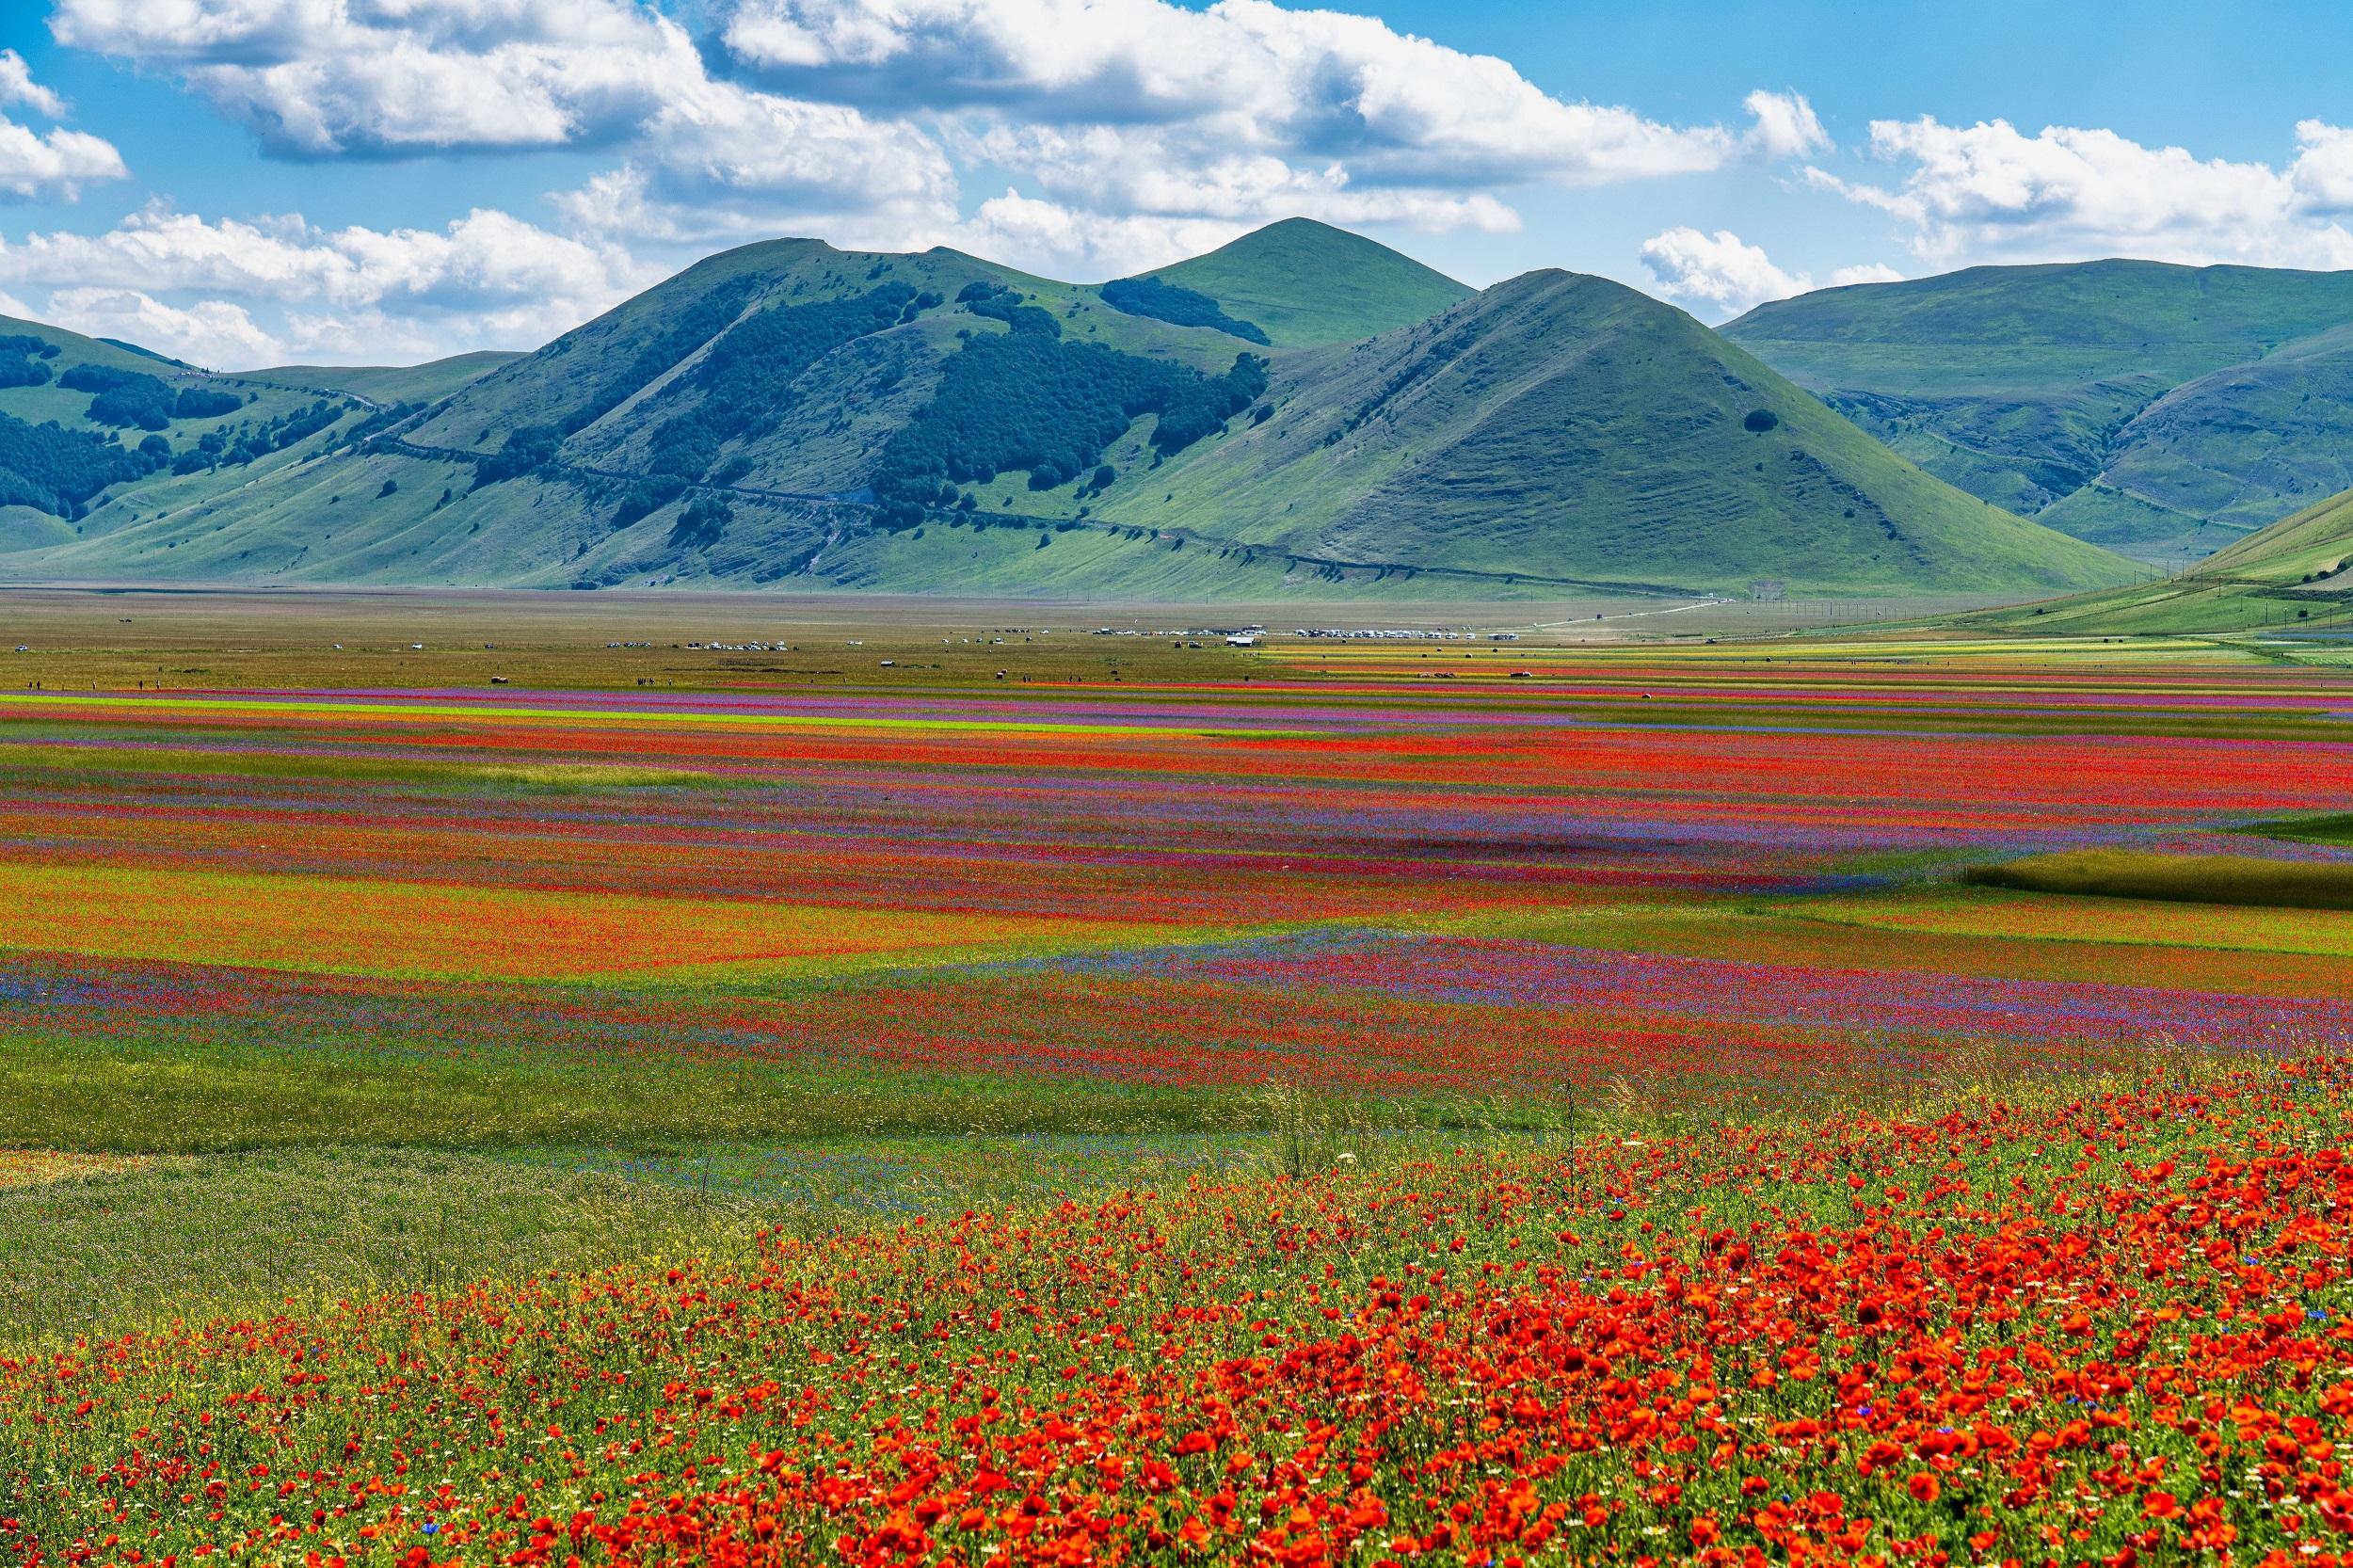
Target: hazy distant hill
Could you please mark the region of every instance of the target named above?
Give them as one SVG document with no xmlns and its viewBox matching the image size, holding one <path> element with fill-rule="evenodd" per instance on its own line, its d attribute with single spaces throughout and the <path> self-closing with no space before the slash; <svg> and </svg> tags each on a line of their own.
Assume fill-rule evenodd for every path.
<svg viewBox="0 0 2353 1568">
<path fill-rule="evenodd" d="M 1826 290 L 1759 307 L 1722 330 L 1929 471 L 1996 504 L 2077 536 L 2156 561 L 2200 556 L 2351 484 L 2353 472 L 2353 275 L 2111 261 L 2073 264 L 1976 268 L 1927 280 Z"/>
<path fill-rule="evenodd" d="M 2241 539 L 2180 576 L 2026 607 L 1980 613 L 1962 619 L 1972 627 L 2058 634 L 2217 633 L 2250 631 L 2353 632 L 2353 488 L 2323 500 Z"/>
<path fill-rule="evenodd" d="M 844 252 L 812 240 L 772 241 L 714 256 L 526 357 L 474 356 L 400 371 L 293 367 L 248 374 L 236 384 L 325 422 L 295 441 L 194 456 L 173 431 L 162 467 L 117 483 L 74 520 L 79 532 L 19 528 L 7 575 L 596 586 L 677 583 L 1179 597 L 1303 594 L 1494 595 L 1609 586 L 1684 591 L 2061 591 L 2126 576 L 2122 561 L 1982 504 L 1923 473 L 1682 312 L 1613 284 L 1563 273 L 1535 273 L 1477 295 L 1381 246 L 1320 225 L 1293 220 L 1156 274 L 1090 287 L 1037 278 L 944 248 L 909 256 Z"/>
<path fill-rule="evenodd" d="M 283 366 L 236 373 L 241 379 L 299 390 L 358 397 L 380 405 L 432 402 L 455 392 L 463 386 L 523 355 L 512 351 L 482 350 L 454 356 L 418 365 L 402 367 Z"/>
</svg>

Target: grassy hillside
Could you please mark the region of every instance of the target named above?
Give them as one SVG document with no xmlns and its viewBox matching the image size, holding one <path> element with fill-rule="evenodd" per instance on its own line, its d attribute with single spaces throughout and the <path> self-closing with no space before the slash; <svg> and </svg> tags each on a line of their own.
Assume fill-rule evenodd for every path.
<svg viewBox="0 0 2353 1568">
<path fill-rule="evenodd" d="M 930 403 L 969 338 L 1004 341 L 1047 321 L 1057 349 L 1099 356 L 1140 373 L 1204 384 L 1256 346 L 1223 332 L 1139 318 L 1103 304 L 1094 289 L 1036 278 L 943 248 L 914 256 L 846 253 L 814 241 L 778 241 L 717 255 L 531 355 L 490 365 L 445 362 L 403 373 L 280 370 L 264 376 L 366 398 L 434 391 L 433 376 L 457 385 L 424 408 L 362 408 L 335 437 L 359 444 L 327 458 L 260 464 L 228 487 L 184 482 L 70 538 L 24 538 L 31 552 L 0 566 L 22 575 L 548 585 L 697 582 L 750 585 L 839 563 L 846 584 L 864 575 L 856 561 L 905 557 L 909 579 L 952 584 L 968 567 L 857 541 L 871 530 L 872 488 L 883 448 Z M 1036 521 L 1018 516 L 1000 524 L 1032 551 Z M 899 302 L 883 321 L 860 316 L 880 297 Z M 1006 388 L 998 403 L 1027 410 L 1022 388 Z M 816 317 L 818 336 L 774 328 Z M 520 436 L 531 457 L 501 463 Z"/>
<path fill-rule="evenodd" d="M 383 371 L 256 373 L 253 394 L 298 400 L 323 382 L 331 421 L 308 440 L 125 486 L 73 522 L 26 530 L 0 565 L 10 575 L 577 586 L 696 584 L 1273 598 L 1348 592 L 1477 597 L 1605 588 L 1674 592 L 2055 592 L 2117 581 L 2131 569 L 2116 558 L 2005 514 L 1930 478 L 1684 313 L 1598 279 L 1537 273 L 1474 296 L 1389 250 L 1315 224 L 1286 223 L 1136 288 L 1063 284 L 942 248 L 914 255 L 846 252 L 809 239 L 757 244 L 713 257 L 525 357 Z M 1363 342 L 1294 347 L 1343 320 L 1403 322 Z"/>
<path fill-rule="evenodd" d="M 136 348 L 27 322 L 0 317 L 0 552 L 72 552 L 173 497 L 241 486 L 265 458 L 313 454 L 366 411 L 355 402 L 238 376 L 210 374 Z"/>
<path fill-rule="evenodd" d="M 1157 270 L 1148 277 L 1212 297 L 1231 315 L 1258 326 L 1277 347 L 1314 347 L 1358 341 L 1421 321 L 1472 295 L 1470 288 L 1369 239 L 1307 219 L 1289 219 L 1253 232 L 1209 254 Z"/>
<path fill-rule="evenodd" d="M 2042 604 L 1979 613 L 1961 618 L 1977 629 L 2083 634 L 2276 632 L 2324 635 L 2353 632 L 2353 490 L 2331 496 L 2231 545 L 2183 575 Z"/>
<path fill-rule="evenodd" d="M 1266 418 L 1115 485 L 1096 510 L 1109 522 L 1201 534 L 1315 557 L 1632 586 L 1740 592 L 1772 579 L 1822 591 L 2077 586 L 2116 581 L 2127 568 L 2115 558 L 2010 517 L 1923 474 L 1683 312 L 1604 280 L 1544 271 L 1509 281 L 1417 327 L 1278 365 Z"/>
<path fill-rule="evenodd" d="M 2353 431 L 2353 366 L 2344 328 L 2353 321 L 2353 275 L 2114 261 L 2075 264 L 1976 268 L 1933 279 L 1826 290 L 1759 307 L 1723 331 L 1940 478 L 2054 527 L 2153 561 L 2194 560 L 2352 481 L 2342 455 Z"/>
</svg>

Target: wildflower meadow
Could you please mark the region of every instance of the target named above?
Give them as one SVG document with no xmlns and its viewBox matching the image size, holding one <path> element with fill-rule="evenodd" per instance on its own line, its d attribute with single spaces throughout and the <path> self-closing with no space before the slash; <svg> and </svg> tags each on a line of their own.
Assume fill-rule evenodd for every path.
<svg viewBox="0 0 2353 1568">
<path fill-rule="evenodd" d="M 726 674 L 655 683 L 208 685 L 0 692 L 0 1558 L 34 1564 L 1172 1563 L 2315 1563 L 2353 1552 L 2353 678 L 2187 646 L 1809 640 L 1751 645 L 1455 650 L 1295 641 L 1101 675 L 815 680 Z"/>
</svg>

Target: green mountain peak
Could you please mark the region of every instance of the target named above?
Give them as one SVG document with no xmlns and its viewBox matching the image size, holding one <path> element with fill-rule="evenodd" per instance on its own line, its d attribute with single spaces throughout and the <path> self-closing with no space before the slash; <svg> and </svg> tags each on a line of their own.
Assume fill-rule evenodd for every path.
<svg viewBox="0 0 2353 1568">
<path fill-rule="evenodd" d="M 1145 276 L 1208 296 L 1232 316 L 1257 324 L 1277 347 L 1312 347 L 1358 341 L 1422 320 L 1473 294 L 1469 287 L 1371 239 L 1310 219 L 1296 216 L 1269 224 L 1200 257 L 1155 270 Z"/>
</svg>

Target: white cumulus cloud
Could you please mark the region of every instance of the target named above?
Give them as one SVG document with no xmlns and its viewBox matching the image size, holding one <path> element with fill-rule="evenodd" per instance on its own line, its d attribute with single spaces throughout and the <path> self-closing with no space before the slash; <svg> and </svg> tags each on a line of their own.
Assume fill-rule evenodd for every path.
<svg viewBox="0 0 2353 1568">
<path fill-rule="evenodd" d="M 260 327 L 244 308 L 226 301 L 200 301 L 188 308 L 175 307 L 136 289 L 87 287 L 53 291 L 42 312 L 48 322 L 86 335 L 129 341 L 198 365 L 256 367 L 279 356 L 283 346 L 276 336 Z"/>
<path fill-rule="evenodd" d="M 1282 216 L 1437 232 L 1509 233 L 1530 193 L 1819 158 L 1833 143 L 1808 100 L 1793 88 L 1758 88 L 1720 118 L 1680 122 L 1541 88 L 1505 58 L 1453 48 L 1369 15 L 1261 0 L 51 0 L 55 39 L 180 86 L 252 133 L 266 154 L 305 161 L 599 150 L 593 176 L 563 175 L 549 230 L 484 209 L 439 229 L 324 231 L 297 219 L 199 219 L 152 206 L 102 234 L 39 233 L 0 246 L 0 287 L 126 291 L 170 311 L 232 305 L 290 351 L 376 356 L 548 336 L 700 250 L 780 234 L 814 234 L 845 246 L 898 249 L 946 242 L 1041 270 L 1099 279 L 1167 263 Z M 0 194 L 59 194 L 123 171 L 112 147 L 67 129 L 36 134 L 0 119 Z M 1700 234 L 1700 251 L 1672 232 L 1657 240 L 1661 275 L 1700 304 L 1748 297 L 1779 270 Z M 0 100 L 54 114 L 63 108 L 13 53 L 0 50 Z M 201 329 L 232 343 L 235 324 L 219 316 Z"/>
<path fill-rule="evenodd" d="M 2341 212 L 2353 208 L 2353 131 L 2308 119 L 2296 126 L 2298 153 L 2290 169 L 2290 179 L 2303 206 L 2313 212 Z"/>
<path fill-rule="evenodd" d="M 692 37 L 675 21 L 633 0 L 60 0 L 53 26 L 61 41 L 173 72 L 280 153 L 317 158 L 612 144 L 626 152 L 623 165 L 564 200 L 575 221 L 657 240 L 695 241 L 768 232 L 796 218 L 812 223 L 867 212 L 936 215 L 952 205 L 952 175 L 936 145 L 910 125 L 874 122 L 852 107 L 791 101 L 712 77 Z"/>
<path fill-rule="evenodd" d="M 1222 0 L 1200 11 L 1162 0 L 744 0 L 722 34 L 728 50 L 782 92 L 928 118 L 963 160 L 1011 171 L 1034 184 L 1033 200 L 1118 233 L 1101 251 L 1135 250 L 1128 237 L 1205 223 L 1228 227 L 1301 215 L 1338 223 L 1497 232 L 1519 226 L 1506 195 L 1513 185 L 1593 184 L 1703 172 L 1739 161 L 1809 156 L 1830 145 L 1812 106 L 1798 93 L 1756 91 L 1745 101 L 1748 127 L 1666 124 L 1624 107 L 1570 101 L 1544 92 L 1501 57 L 1462 52 L 1369 17 L 1255 0 Z"/>
<path fill-rule="evenodd" d="M 1680 225 L 1649 238 L 1641 248 L 1641 258 L 1662 294 L 1687 302 L 1699 312 L 1722 319 L 1765 302 L 1804 293 L 1817 286 L 1807 272 L 1786 270 L 1773 263 L 1765 249 L 1724 229 L 1709 232 Z M 1830 286 L 1896 281 L 1903 275 L 1881 263 L 1842 266 L 1831 274 Z"/>
<path fill-rule="evenodd" d="M 116 147 L 97 136 L 58 126 L 40 133 L 0 115 L 0 197 L 30 200 L 57 197 L 75 200 L 85 184 L 123 179 L 129 173 Z M 0 105 L 22 106 L 54 120 L 64 118 L 67 106 L 57 94 L 35 80 L 25 60 L 14 49 L 0 49 Z"/>
<path fill-rule="evenodd" d="M 57 127 L 40 134 L 0 117 L 0 193 L 26 200 L 55 195 L 74 200 L 85 184 L 125 178 L 128 172 L 117 150 L 107 141 L 86 133 Z"/>
<path fill-rule="evenodd" d="M 66 105 L 58 94 L 35 81 L 26 61 L 14 49 L 0 49 L 0 104 L 25 107 L 53 120 L 66 118 Z"/>
<path fill-rule="evenodd" d="M 2309 120 L 2297 128 L 2298 154 L 2288 166 L 2201 157 L 2181 147 L 2149 147 L 2106 129 L 2050 126 L 2030 136 L 2001 119 L 1961 127 L 1926 118 L 1872 122 L 1869 150 L 1879 158 L 1909 167 L 1896 185 L 1845 180 L 1814 167 L 1804 170 L 1809 184 L 1889 214 L 1906 227 L 1913 254 L 1930 263 L 2047 261 L 2124 256 L 2201 264 L 2226 263 L 2332 268 L 2353 266 L 2353 237 L 2331 215 L 2353 204 L 2353 145 L 2345 130 Z"/>
<path fill-rule="evenodd" d="M 936 140 L 908 123 L 872 119 L 854 107 L 784 98 L 707 79 L 677 93 L 647 125 L 644 139 L 622 165 L 558 200 L 570 223 L 583 232 L 684 245 L 721 243 L 775 235 L 784 224 L 844 242 L 904 240 L 941 229 L 956 220 L 955 173 Z"/>
<path fill-rule="evenodd" d="M 1711 233 L 1683 225 L 1651 237 L 1641 246 L 1641 258 L 1663 293 L 1714 313 L 1732 314 L 1766 300 L 1785 297 L 1811 287 L 1805 275 L 1789 273 L 1774 264 L 1762 248 L 1745 242 L 1728 229 Z"/>
<path fill-rule="evenodd" d="M 1241 149 L 1350 160 L 1361 178 L 1601 181 L 1716 168 L 1749 152 L 1783 156 L 1816 151 L 1827 141 L 1809 105 L 1795 94 L 1753 93 L 1747 106 L 1757 126 L 1750 136 L 1716 125 L 1673 126 L 1621 107 L 1565 101 L 1542 91 L 1499 56 L 1468 54 L 1393 28 L 1377 18 L 1250 0 L 1223 0 L 1201 11 L 1157 0 L 746 0 L 724 33 L 734 54 L 807 94 L 939 110 L 980 109 L 1042 124 L 1162 125 L 1214 120 Z"/>
<path fill-rule="evenodd" d="M 197 325 L 170 328 L 191 342 L 200 330 L 232 345 L 255 305 L 284 318 L 283 328 L 255 328 L 274 344 L 302 351 L 430 353 L 482 346 L 533 347 L 654 280 L 622 251 L 547 232 L 497 210 L 477 209 L 442 229 L 317 228 L 296 215 L 251 222 L 218 220 L 150 206 L 101 234 L 48 232 L 0 244 L 0 284 L 23 291 L 48 290 L 40 309 L 53 312 L 160 309 L 190 312 Z"/>
<path fill-rule="evenodd" d="M 905 120 L 872 119 L 852 105 L 787 99 L 712 75 L 686 28 L 641 0 L 59 0 L 52 25 L 60 41 L 171 74 L 256 134 L 266 150 L 292 157 L 423 156 L 452 152 L 612 146 L 622 161 L 558 202 L 580 230 L 654 244 L 707 244 L 787 232 L 909 229 L 954 220 L 955 176 L 931 136 Z"/>
<path fill-rule="evenodd" d="M 58 0 L 50 26 L 59 42 L 172 72 L 279 150 L 304 155 L 561 145 L 631 131 L 658 110 L 666 92 L 704 74 L 692 40 L 678 24 L 632 0 Z"/>
<path fill-rule="evenodd" d="M 1358 183 L 1342 164 L 1302 168 L 1270 153 L 1225 151 L 1201 143 L 1185 128 L 1097 127 L 998 126 L 966 139 L 959 146 L 976 160 L 1026 172 L 1048 197 L 1087 215 L 1192 218 L 1247 224 L 1276 216 L 1305 216 L 1338 224 L 1395 223 L 1429 231 L 1508 232 L 1520 226 L 1517 213 L 1491 193 Z"/>
<path fill-rule="evenodd" d="M 1777 160 L 1814 155 L 1829 151 L 1833 144 L 1805 97 L 1793 92 L 1777 93 L 1760 89 L 1749 95 L 1743 104 L 1753 121 L 1747 140 L 1751 148 L 1763 156 Z"/>
</svg>

